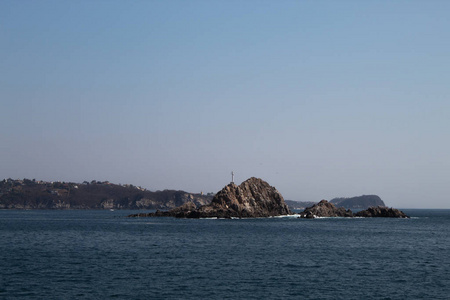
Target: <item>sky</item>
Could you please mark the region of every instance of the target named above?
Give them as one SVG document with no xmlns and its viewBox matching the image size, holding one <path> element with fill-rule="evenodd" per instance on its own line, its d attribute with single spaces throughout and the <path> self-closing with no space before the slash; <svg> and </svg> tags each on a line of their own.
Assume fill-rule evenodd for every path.
<svg viewBox="0 0 450 300">
<path fill-rule="evenodd" d="M 1 0 L 0 6 L 0 178 L 79 182 L 95 180 L 134 184 L 153 190 L 174 189 L 192 192 L 216 192 L 231 181 L 231 171 L 235 172 L 235 182 L 239 183 L 252 176 L 261 178 L 277 188 L 286 200 L 309 201 L 372 194 L 378 194 L 387 205 L 399 208 L 450 208 L 450 32 L 450 1 L 175 1 L 25 1 Z"/>
</svg>

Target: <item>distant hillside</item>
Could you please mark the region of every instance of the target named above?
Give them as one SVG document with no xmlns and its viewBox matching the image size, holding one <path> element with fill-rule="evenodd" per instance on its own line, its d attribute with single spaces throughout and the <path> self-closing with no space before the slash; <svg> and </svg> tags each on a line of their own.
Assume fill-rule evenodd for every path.
<svg viewBox="0 0 450 300">
<path fill-rule="evenodd" d="M 339 207 L 343 207 L 347 209 L 366 209 L 372 206 L 386 206 L 379 196 L 375 195 L 363 195 L 361 196 L 354 197 L 348 198 L 335 198 L 330 201 L 332 203 L 336 206 Z"/>
<path fill-rule="evenodd" d="M 0 209 L 170 209 L 181 205 L 188 201 L 193 201 L 197 206 L 210 203 L 214 195 L 210 194 L 206 195 L 189 193 L 184 191 L 168 190 L 152 192 L 143 188 L 130 185 L 120 185 L 97 181 L 79 183 L 63 182 L 48 182 L 31 180 L 27 179 L 19 180 L 5 179 L 0 182 Z"/>
<path fill-rule="evenodd" d="M 296 209 L 304 209 L 313 205 L 317 203 L 316 202 L 306 201 L 301 201 L 285 200 L 285 202 L 291 210 Z"/>
</svg>

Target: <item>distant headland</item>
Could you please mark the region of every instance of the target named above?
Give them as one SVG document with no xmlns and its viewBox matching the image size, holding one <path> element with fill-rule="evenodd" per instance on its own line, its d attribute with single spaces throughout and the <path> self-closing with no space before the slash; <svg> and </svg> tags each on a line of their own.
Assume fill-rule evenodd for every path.
<svg viewBox="0 0 450 300">
<path fill-rule="evenodd" d="M 366 209 L 370 207 L 382 206 L 386 206 L 383 200 L 379 196 L 375 195 L 360 195 L 362 196 L 348 197 L 344 197 L 334 198 L 328 202 L 335 204 L 336 207 L 342 207 L 346 209 L 358 209 L 356 210 Z M 291 209 L 304 209 L 318 203 L 319 202 L 305 201 L 301 201 L 285 200 L 288 205 Z"/>
<path fill-rule="evenodd" d="M 81 183 L 65 182 L 51 182 L 26 179 L 5 179 L 0 182 L 0 209 L 171 209 L 181 205 L 187 202 L 192 202 L 199 206 L 210 203 L 214 194 L 192 193 L 176 190 L 150 191 L 144 188 L 130 184 L 114 184 L 107 181 L 98 181 L 94 180 Z"/>
</svg>

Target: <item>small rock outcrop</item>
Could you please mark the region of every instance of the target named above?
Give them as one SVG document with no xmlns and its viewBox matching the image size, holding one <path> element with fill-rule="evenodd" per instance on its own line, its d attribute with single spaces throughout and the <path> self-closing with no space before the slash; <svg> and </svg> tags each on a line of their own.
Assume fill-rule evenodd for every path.
<svg viewBox="0 0 450 300">
<path fill-rule="evenodd" d="M 320 202 L 312 206 L 305 209 L 300 215 L 301 218 L 305 218 L 328 217 L 353 217 L 353 213 L 350 209 L 346 210 L 342 207 L 338 208 L 333 204 L 325 200 L 321 200 Z"/>
<path fill-rule="evenodd" d="M 410 218 L 405 213 L 397 209 L 385 207 L 383 206 L 378 206 L 376 207 L 370 207 L 367 209 L 359 212 L 354 215 L 356 217 L 372 217 L 403 218 Z"/>
<path fill-rule="evenodd" d="M 231 183 L 229 184 L 216 194 L 209 205 L 203 205 L 196 209 L 191 205 L 185 205 L 166 212 L 157 211 L 156 213 L 145 214 L 129 215 L 138 217 L 143 216 L 168 216 L 182 218 L 245 218 L 268 217 L 292 214 L 285 202 L 281 194 L 273 187 L 261 179 L 253 177 L 238 185 Z"/>
<path fill-rule="evenodd" d="M 405 218 L 410 218 L 406 214 L 399 210 L 382 206 L 372 207 L 354 214 L 352 212 L 350 209 L 346 210 L 342 207 L 337 207 L 332 203 L 331 203 L 326 200 L 319 201 L 319 203 L 307 208 L 300 214 L 300 218 L 306 218 L 329 217 L 370 217 Z"/>
<path fill-rule="evenodd" d="M 128 217 L 179 217 L 181 218 L 193 211 L 195 211 L 197 207 L 196 206 L 193 202 L 187 202 L 182 205 L 173 209 L 168 211 L 164 211 L 158 210 L 156 212 L 152 213 L 142 213 L 129 215 Z"/>
</svg>

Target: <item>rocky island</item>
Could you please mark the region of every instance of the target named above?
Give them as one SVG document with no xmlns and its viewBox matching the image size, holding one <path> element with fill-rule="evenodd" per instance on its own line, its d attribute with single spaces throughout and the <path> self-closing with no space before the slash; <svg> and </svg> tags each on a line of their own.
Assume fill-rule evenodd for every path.
<svg viewBox="0 0 450 300">
<path fill-rule="evenodd" d="M 377 207 L 370 207 L 367 209 L 354 214 L 355 217 L 379 217 L 398 218 L 410 218 L 405 213 L 397 209 L 379 206 Z"/>
<path fill-rule="evenodd" d="M 330 217 L 378 217 L 401 218 L 410 218 L 406 214 L 399 210 L 398 209 L 390 208 L 384 206 L 370 207 L 355 214 L 349 209 L 346 210 L 342 207 L 337 207 L 332 203 L 322 199 L 319 203 L 307 208 L 300 214 L 300 218 L 307 218 Z"/>
<path fill-rule="evenodd" d="M 197 208 L 193 203 L 184 205 L 180 207 L 164 212 L 158 211 L 154 213 L 129 215 L 129 217 L 149 217 L 168 216 L 180 218 L 246 218 L 269 217 L 292 214 L 285 202 L 282 196 L 277 190 L 262 179 L 252 177 L 238 185 L 231 183 L 226 186 L 214 196 L 210 204 L 201 206 Z"/>
</svg>

